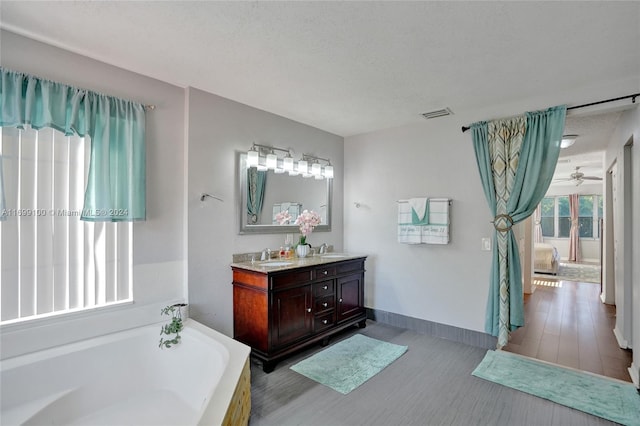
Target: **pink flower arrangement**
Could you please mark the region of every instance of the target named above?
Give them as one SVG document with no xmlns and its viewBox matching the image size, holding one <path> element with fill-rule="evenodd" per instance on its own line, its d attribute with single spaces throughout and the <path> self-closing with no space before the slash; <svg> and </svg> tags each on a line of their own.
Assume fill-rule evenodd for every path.
<svg viewBox="0 0 640 426">
<path fill-rule="evenodd" d="M 281 225 L 289 224 L 292 218 L 288 211 L 284 210 L 286 211 L 282 211 L 275 216 L 275 220 Z"/>
<path fill-rule="evenodd" d="M 319 215 L 313 211 L 304 210 L 297 218 L 294 224 L 299 226 L 300 231 L 301 235 L 299 244 L 306 244 L 306 237 L 313 232 L 314 228 L 321 223 L 321 219 Z"/>
</svg>

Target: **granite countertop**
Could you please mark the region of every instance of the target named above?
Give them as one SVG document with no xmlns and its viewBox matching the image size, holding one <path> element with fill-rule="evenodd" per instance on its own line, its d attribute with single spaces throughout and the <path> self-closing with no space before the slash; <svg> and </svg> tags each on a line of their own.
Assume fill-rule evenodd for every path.
<svg viewBox="0 0 640 426">
<path fill-rule="evenodd" d="M 278 259 L 274 259 L 262 261 L 248 261 L 231 263 L 230 267 L 239 268 L 255 272 L 266 273 L 286 270 L 304 267 L 322 265 L 348 260 L 361 258 L 365 258 L 367 255 L 361 255 L 342 253 L 335 253 L 331 252 L 323 255 L 316 255 L 303 258 Z"/>
</svg>

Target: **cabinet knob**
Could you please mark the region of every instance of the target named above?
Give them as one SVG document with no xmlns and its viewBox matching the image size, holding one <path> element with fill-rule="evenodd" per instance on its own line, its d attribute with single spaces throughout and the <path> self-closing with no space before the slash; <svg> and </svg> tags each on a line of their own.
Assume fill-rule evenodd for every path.
<svg viewBox="0 0 640 426">
<path fill-rule="evenodd" d="M 322 273 L 325 275 L 329 274 L 328 273 L 327 269 L 326 271 L 325 269 Z M 326 289 L 326 286 L 325 287 Z"/>
<path fill-rule="evenodd" d="M 339 302 L 342 303 L 343 299 L 341 298 L 340 297 Z"/>
<path fill-rule="evenodd" d="M 324 305 L 322 306 L 326 308 L 328 305 L 327 301 L 326 303 L 325 301 L 322 305 Z"/>
<path fill-rule="evenodd" d="M 328 288 L 327 284 L 326 286 L 325 284 L 323 287 L 324 290 L 327 290 Z"/>
<path fill-rule="evenodd" d="M 311 313 L 310 312 L 313 310 L 311 308 L 307 308 L 307 312 Z"/>
<path fill-rule="evenodd" d="M 328 322 L 327 318 L 326 320 L 325 318 L 322 322 L 323 324 L 327 324 Z"/>
</svg>

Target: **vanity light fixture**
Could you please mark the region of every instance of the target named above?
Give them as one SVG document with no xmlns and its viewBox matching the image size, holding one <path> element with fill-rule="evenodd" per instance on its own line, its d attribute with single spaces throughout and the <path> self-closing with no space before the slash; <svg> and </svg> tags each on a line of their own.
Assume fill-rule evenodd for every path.
<svg viewBox="0 0 640 426">
<path fill-rule="evenodd" d="M 290 149 L 286 149 L 253 143 L 251 148 L 247 153 L 247 159 L 246 161 L 247 167 L 258 167 L 260 171 L 269 169 L 274 170 L 278 167 L 278 157 L 274 151 L 281 151 L 287 153 L 287 157 L 291 157 Z"/>
<path fill-rule="evenodd" d="M 325 178 L 329 179 L 334 177 L 334 170 L 329 159 L 327 159 L 308 154 L 303 154 L 302 159 L 311 162 L 311 176 L 313 176 L 317 179 L 321 179 Z M 324 162 L 327 164 L 323 167 L 320 162 Z"/>
<path fill-rule="evenodd" d="M 291 176 L 301 175 L 306 178 L 313 177 L 320 180 L 325 178 L 330 179 L 334 177 L 334 169 L 329 159 L 327 159 L 308 154 L 302 154 L 302 158 L 296 163 L 291 154 L 291 150 L 270 146 L 253 143 L 251 148 L 247 153 L 246 163 L 247 167 L 255 167 L 259 170 L 263 171 L 272 170 L 276 173 L 280 174 L 286 172 Z M 275 151 L 280 151 L 286 153 L 284 157 L 278 157 Z"/>
</svg>

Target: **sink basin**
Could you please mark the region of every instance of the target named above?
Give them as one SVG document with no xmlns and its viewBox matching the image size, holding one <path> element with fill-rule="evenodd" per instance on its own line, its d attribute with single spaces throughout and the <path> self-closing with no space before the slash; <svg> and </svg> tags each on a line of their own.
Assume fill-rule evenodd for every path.
<svg viewBox="0 0 640 426">
<path fill-rule="evenodd" d="M 324 258 L 343 258 L 349 256 L 345 254 L 324 254 L 320 256 Z"/>
<path fill-rule="evenodd" d="M 278 267 L 291 265 L 294 262 L 280 261 L 268 261 L 260 263 L 260 266 L 273 267 Z"/>
</svg>

